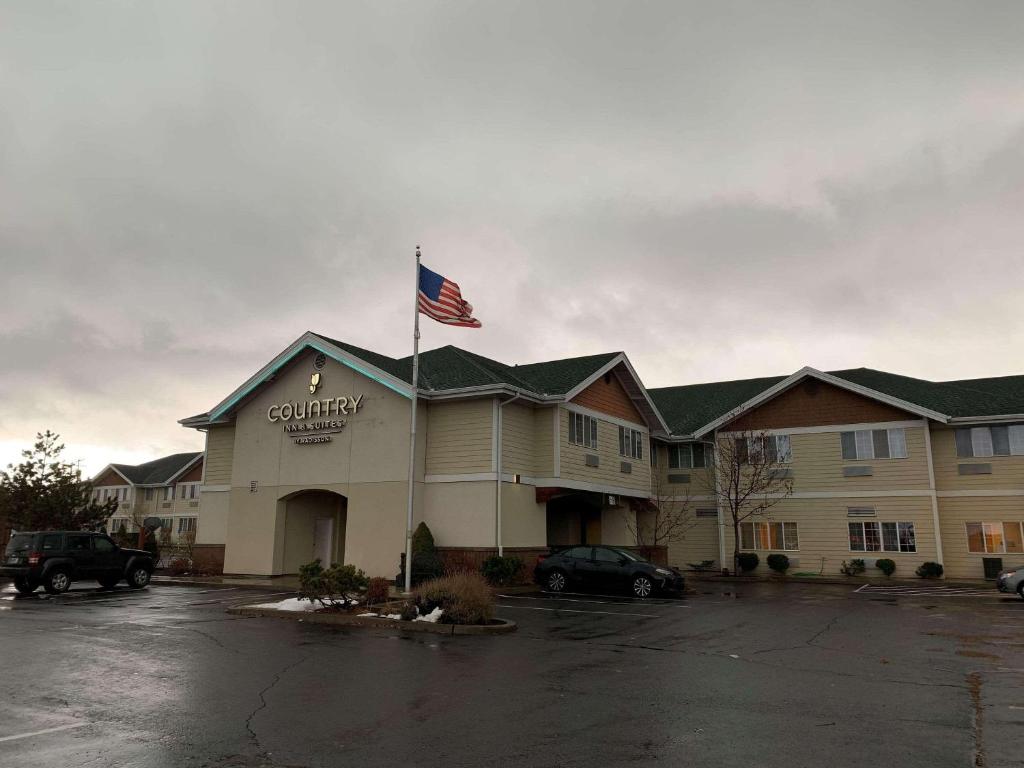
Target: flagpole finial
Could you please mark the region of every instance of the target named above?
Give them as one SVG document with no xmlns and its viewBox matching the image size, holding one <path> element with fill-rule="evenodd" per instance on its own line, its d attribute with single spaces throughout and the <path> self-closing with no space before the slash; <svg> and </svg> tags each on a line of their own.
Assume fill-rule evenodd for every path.
<svg viewBox="0 0 1024 768">
<path fill-rule="evenodd" d="M 418 259 L 421 255 L 420 249 L 420 245 L 417 244 L 416 249 L 416 256 Z"/>
</svg>

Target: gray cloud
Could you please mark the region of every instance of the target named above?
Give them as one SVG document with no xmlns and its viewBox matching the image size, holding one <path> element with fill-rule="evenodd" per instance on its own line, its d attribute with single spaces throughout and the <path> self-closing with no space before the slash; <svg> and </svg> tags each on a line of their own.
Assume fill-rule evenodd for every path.
<svg viewBox="0 0 1024 768">
<path fill-rule="evenodd" d="M 0 463 L 40 429 L 54 427 L 90 466 L 200 446 L 199 436 L 177 427 L 176 419 L 206 409 L 308 327 L 395 355 L 409 353 L 412 246 L 422 241 L 426 263 L 460 282 L 486 324 L 478 333 L 425 325 L 425 345 L 455 343 L 514 363 L 624 348 L 650 385 L 784 373 L 806 364 L 828 367 L 872 365 L 924 376 L 957 377 L 1015 372 L 1008 351 L 1024 341 L 1019 313 L 1022 227 L 1018 211 L 1024 179 L 1024 58 L 1018 41 L 1024 10 L 1017 2 L 751 3 L 334 3 L 206 2 L 107 4 L 8 2 L 0 14 L 0 267 Z"/>
</svg>

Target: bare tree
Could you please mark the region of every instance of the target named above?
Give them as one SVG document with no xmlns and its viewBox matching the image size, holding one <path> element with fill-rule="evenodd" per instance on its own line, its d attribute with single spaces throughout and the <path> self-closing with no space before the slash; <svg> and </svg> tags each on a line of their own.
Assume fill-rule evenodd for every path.
<svg viewBox="0 0 1024 768">
<path fill-rule="evenodd" d="M 683 540 L 687 532 L 695 526 L 695 517 L 692 509 L 689 489 L 681 496 L 672 494 L 673 489 L 665 483 L 661 472 L 656 468 L 652 467 L 650 508 L 626 515 L 626 525 L 641 550 L 667 545 Z"/>
<path fill-rule="evenodd" d="M 743 522 L 763 517 L 771 508 L 792 495 L 792 480 L 789 471 L 790 449 L 788 436 L 777 436 L 749 430 L 729 433 L 728 437 L 715 439 L 716 456 L 713 475 L 709 475 L 708 489 L 720 507 L 728 513 L 734 536 L 733 573 L 737 573 L 740 549 L 740 527 Z"/>
</svg>

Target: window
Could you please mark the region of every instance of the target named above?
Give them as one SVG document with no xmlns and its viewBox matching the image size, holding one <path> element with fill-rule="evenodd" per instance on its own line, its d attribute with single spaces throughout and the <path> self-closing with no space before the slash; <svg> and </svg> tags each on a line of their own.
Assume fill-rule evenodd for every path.
<svg viewBox="0 0 1024 768">
<path fill-rule="evenodd" d="M 621 456 L 639 460 L 643 459 L 643 454 L 642 450 L 644 437 L 642 432 L 627 427 L 619 426 L 619 452 Z"/>
<path fill-rule="evenodd" d="M 702 468 L 710 466 L 711 452 L 704 443 L 671 445 L 668 449 L 670 469 L 695 468 Z"/>
<path fill-rule="evenodd" d="M 573 444 L 581 445 L 588 448 L 597 449 L 597 419 L 593 417 L 574 412 L 569 412 L 569 442 Z"/>
<path fill-rule="evenodd" d="M 564 556 L 576 559 L 591 559 L 592 555 L 592 548 L 585 546 L 571 548 L 563 554 L 566 555 Z"/>
<path fill-rule="evenodd" d="M 62 536 L 59 534 L 50 534 L 42 537 L 42 542 L 41 547 L 44 552 L 60 550 L 62 543 Z"/>
<path fill-rule="evenodd" d="M 658 455 L 657 446 L 652 439 L 649 443 L 650 462 L 652 467 L 658 467 Z"/>
<path fill-rule="evenodd" d="M 797 522 L 748 522 L 740 524 L 741 544 L 741 549 L 748 550 L 776 550 L 795 551 L 799 549 L 799 544 Z"/>
<path fill-rule="evenodd" d="M 149 501 L 153 499 L 153 489 L 151 488 L 146 488 L 145 491 L 145 500 Z"/>
<path fill-rule="evenodd" d="M 916 537 L 913 523 L 907 522 L 888 522 L 867 521 L 863 522 L 848 522 L 848 529 L 850 550 L 858 552 L 916 552 Z"/>
<path fill-rule="evenodd" d="M 601 547 L 596 547 L 594 550 L 594 558 L 596 561 L 617 563 L 622 559 L 622 555 L 612 550 Z"/>
<path fill-rule="evenodd" d="M 1024 553 L 1024 537 L 1022 529 L 1024 523 L 1016 521 L 1009 522 L 990 522 L 966 523 L 966 529 L 968 544 L 968 551 L 974 553 Z"/>
<path fill-rule="evenodd" d="M 893 429 L 859 430 L 841 433 L 842 456 L 844 460 L 854 460 L 900 458 L 907 458 L 907 449 L 905 431 L 902 427 Z"/>
<path fill-rule="evenodd" d="M 198 493 L 199 485 L 198 483 L 193 483 L 190 485 L 189 498 L 193 499 L 197 498 Z"/>
<path fill-rule="evenodd" d="M 751 457 L 759 457 L 763 451 L 767 450 L 767 462 L 773 464 L 778 463 L 787 464 L 791 462 L 791 443 L 789 435 L 765 435 L 746 438 L 745 453 L 743 453 L 743 447 L 740 448 L 741 455 L 744 456 L 744 463 L 749 463 Z"/>
<path fill-rule="evenodd" d="M 718 512 L 716 508 L 697 508 L 695 512 L 697 518 L 717 518 Z"/>
<path fill-rule="evenodd" d="M 169 532 L 169 531 L 173 530 L 173 518 L 161 518 L 161 528 Z"/>
<path fill-rule="evenodd" d="M 94 537 L 94 551 L 101 552 L 112 552 L 115 548 L 115 544 L 109 539 L 102 536 Z"/>
<path fill-rule="evenodd" d="M 1024 455 L 1024 425 L 961 428 L 955 429 L 955 441 L 957 456 L 963 458 L 1017 455 Z"/>
<path fill-rule="evenodd" d="M 169 501 L 173 499 L 174 495 L 174 490 L 173 486 L 165 486 L 164 489 L 164 501 Z"/>
<path fill-rule="evenodd" d="M 196 529 L 197 518 L 193 517 L 183 517 L 178 519 L 178 534 L 181 534 L 195 531 Z"/>
<path fill-rule="evenodd" d="M 89 551 L 91 550 L 90 542 L 91 536 L 85 535 L 67 535 L 67 547 L 68 551 L 76 552 Z"/>
</svg>

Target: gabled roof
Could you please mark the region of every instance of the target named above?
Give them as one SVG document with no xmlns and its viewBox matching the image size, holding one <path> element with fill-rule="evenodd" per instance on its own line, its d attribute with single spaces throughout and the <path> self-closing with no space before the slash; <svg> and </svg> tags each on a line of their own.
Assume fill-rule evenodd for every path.
<svg viewBox="0 0 1024 768">
<path fill-rule="evenodd" d="M 787 378 L 783 376 L 770 377 L 648 389 L 648 392 L 668 424 L 672 434 L 680 435 L 690 434 Z"/>
<path fill-rule="evenodd" d="M 202 451 L 169 455 L 140 465 L 114 464 L 107 465 L 134 485 L 162 485 L 168 483 L 195 463 L 203 455 Z M 105 473 L 105 469 L 97 477 Z"/>
</svg>

